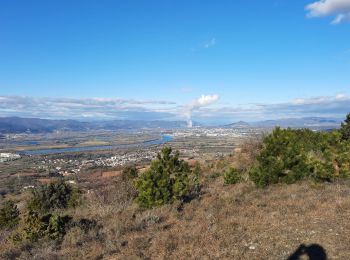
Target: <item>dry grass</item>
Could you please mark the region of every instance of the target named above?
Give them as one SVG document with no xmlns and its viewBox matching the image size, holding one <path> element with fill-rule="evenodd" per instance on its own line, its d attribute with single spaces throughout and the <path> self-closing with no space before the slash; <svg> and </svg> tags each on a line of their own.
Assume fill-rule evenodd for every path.
<svg viewBox="0 0 350 260">
<path fill-rule="evenodd" d="M 124 234 L 123 239 L 128 243 L 116 254 L 112 255 L 110 259 L 133 259 L 137 258 L 166 259 L 285 259 L 301 244 L 312 244 L 316 243 L 322 245 L 331 259 L 350 259 L 350 251 L 348 247 L 350 240 L 349 236 L 350 226 L 349 221 L 350 213 L 349 182 L 334 184 L 323 184 L 315 188 L 309 183 L 275 186 L 265 190 L 258 190 L 249 184 L 241 184 L 234 186 L 222 186 L 220 179 L 206 190 L 206 194 L 200 199 L 185 205 L 180 213 L 174 206 L 148 211 L 148 213 L 162 217 L 162 221 L 143 230 L 137 230 Z"/>
<path fill-rule="evenodd" d="M 49 243 L 37 245 L 22 249 L 6 248 L 19 258 L 36 255 L 38 259 L 103 259 L 264 259 L 286 259 L 301 244 L 319 244 L 324 247 L 330 259 L 350 259 L 349 245 L 350 217 L 350 181 L 328 184 L 315 184 L 307 182 L 290 185 L 276 185 L 264 190 L 255 188 L 252 184 L 246 183 L 225 187 L 221 177 L 212 181 L 205 189 L 202 197 L 184 205 L 176 204 L 164 206 L 156 209 L 143 211 L 125 197 L 117 195 L 117 191 L 109 188 L 105 190 L 106 194 L 89 202 L 89 206 L 82 208 L 75 213 L 75 218 L 86 217 L 98 220 L 99 225 L 85 232 L 78 228 L 72 228 L 66 235 L 61 245 L 57 247 Z M 109 209 L 102 209 L 103 205 Z"/>
<path fill-rule="evenodd" d="M 209 176 L 231 165 L 254 164 L 254 157 L 250 154 L 259 148 L 256 143 L 249 142 L 239 152 L 215 164 L 203 166 L 205 174 L 201 178 L 204 183 L 201 196 L 185 204 L 177 203 L 150 210 L 142 210 L 133 201 L 135 191 L 130 183 L 121 180 L 120 176 L 113 179 L 99 178 L 98 182 L 90 185 L 89 192 L 85 192 L 85 203 L 81 207 L 70 213 L 75 220 L 84 219 L 96 220 L 96 225 L 86 229 L 74 227 L 69 230 L 59 245 L 48 242 L 18 248 L 2 242 L 0 258 L 9 259 L 54 259 L 285 259 L 302 244 L 319 244 L 325 249 L 330 259 L 350 259 L 350 221 L 350 180 L 342 180 L 335 183 L 327 183 L 317 184 L 307 181 L 291 185 L 276 185 L 263 189 L 258 189 L 248 181 L 235 185 L 224 185 L 222 175 Z"/>
</svg>

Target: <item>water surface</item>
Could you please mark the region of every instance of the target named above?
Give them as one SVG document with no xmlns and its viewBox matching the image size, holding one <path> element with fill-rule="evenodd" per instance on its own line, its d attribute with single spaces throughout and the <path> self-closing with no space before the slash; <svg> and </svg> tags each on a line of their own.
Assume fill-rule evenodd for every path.
<svg viewBox="0 0 350 260">
<path fill-rule="evenodd" d="M 19 154 L 24 155 L 44 155 L 61 153 L 74 152 L 94 151 L 107 150 L 111 150 L 121 148 L 129 148 L 140 147 L 163 144 L 173 140 L 173 137 L 168 135 L 162 135 L 160 139 L 147 141 L 141 143 L 127 144 L 116 145 L 98 146 L 75 147 L 61 148 L 40 149 L 34 150 L 26 150 L 19 152 Z"/>
</svg>

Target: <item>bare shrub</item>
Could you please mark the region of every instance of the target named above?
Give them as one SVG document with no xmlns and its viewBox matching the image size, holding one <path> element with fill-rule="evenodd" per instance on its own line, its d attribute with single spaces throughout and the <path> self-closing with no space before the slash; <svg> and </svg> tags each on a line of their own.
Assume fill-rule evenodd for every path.
<svg viewBox="0 0 350 260">
<path fill-rule="evenodd" d="M 82 230 L 78 227 L 73 227 L 67 232 L 62 243 L 62 247 L 73 247 L 81 245 L 85 239 L 85 234 L 83 230 Z"/>
<path fill-rule="evenodd" d="M 112 184 L 102 188 L 96 190 L 92 190 L 86 197 L 86 205 L 89 211 L 96 215 L 99 218 L 103 218 L 107 216 L 112 214 L 116 214 L 122 211 L 130 205 L 133 201 L 136 196 L 136 191 L 133 186 L 129 181 L 125 181 L 121 179 L 118 179 L 112 183 Z"/>
<path fill-rule="evenodd" d="M 234 167 L 242 173 L 242 177 L 246 180 L 250 179 L 249 178 L 249 172 L 253 166 L 254 167 L 257 163 L 257 157 L 259 153 L 262 148 L 262 137 L 258 136 L 251 136 L 251 137 L 244 139 L 240 145 L 238 149 L 236 149 L 234 153 L 232 158 L 233 164 Z"/>
</svg>

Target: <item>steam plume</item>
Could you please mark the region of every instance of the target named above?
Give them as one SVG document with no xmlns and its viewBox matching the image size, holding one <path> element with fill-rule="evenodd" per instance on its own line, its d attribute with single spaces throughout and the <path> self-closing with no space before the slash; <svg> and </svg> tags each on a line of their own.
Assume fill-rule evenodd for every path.
<svg viewBox="0 0 350 260">
<path fill-rule="evenodd" d="M 193 111 L 212 104 L 218 101 L 220 97 L 217 95 L 202 95 L 201 97 L 191 102 L 185 109 L 185 115 L 187 119 L 187 126 L 190 128 L 192 128 L 193 124 L 192 119 L 192 115 Z"/>
</svg>

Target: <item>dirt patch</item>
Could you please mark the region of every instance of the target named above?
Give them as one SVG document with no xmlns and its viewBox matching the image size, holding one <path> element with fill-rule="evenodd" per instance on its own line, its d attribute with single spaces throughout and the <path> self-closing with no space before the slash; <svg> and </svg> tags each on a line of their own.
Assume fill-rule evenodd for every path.
<svg viewBox="0 0 350 260">
<path fill-rule="evenodd" d="M 101 177 L 103 178 L 107 178 L 119 176 L 121 175 L 121 171 L 105 171 L 107 172 L 102 172 L 102 173 Z"/>
</svg>

